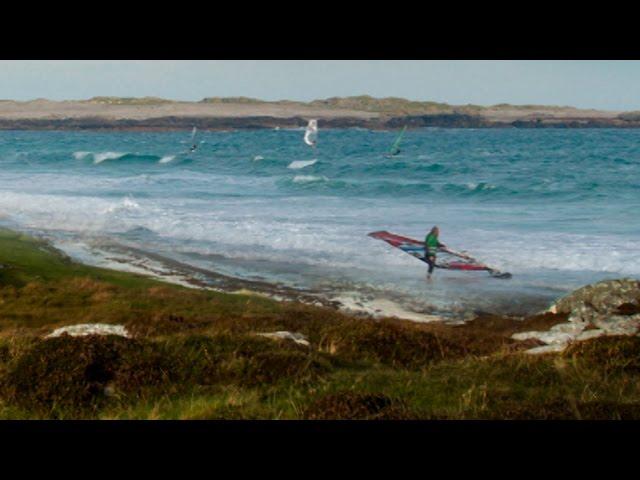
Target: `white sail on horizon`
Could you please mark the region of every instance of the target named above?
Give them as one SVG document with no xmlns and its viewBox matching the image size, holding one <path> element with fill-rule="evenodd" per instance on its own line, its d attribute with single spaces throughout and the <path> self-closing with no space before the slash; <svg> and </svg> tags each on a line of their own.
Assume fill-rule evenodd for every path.
<svg viewBox="0 0 640 480">
<path fill-rule="evenodd" d="M 304 140 L 305 143 L 310 146 L 315 147 L 317 142 L 317 137 L 318 131 L 317 120 L 311 119 L 308 124 L 305 131 Z"/>
</svg>

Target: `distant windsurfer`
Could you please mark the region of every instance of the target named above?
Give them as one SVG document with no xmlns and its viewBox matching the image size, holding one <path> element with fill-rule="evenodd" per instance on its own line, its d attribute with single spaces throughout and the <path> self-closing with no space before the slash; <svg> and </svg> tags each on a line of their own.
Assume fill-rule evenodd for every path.
<svg viewBox="0 0 640 480">
<path fill-rule="evenodd" d="M 384 156 L 389 158 L 392 157 L 399 155 L 401 153 L 401 149 L 399 147 L 403 136 L 406 130 L 406 126 L 404 126 L 402 130 L 396 139 L 388 154 Z"/>
<path fill-rule="evenodd" d="M 315 149 L 317 144 L 317 140 L 318 130 L 317 120 L 313 119 L 309 120 L 308 124 L 305 130 L 305 134 L 303 139 L 305 143 Z"/>
<path fill-rule="evenodd" d="M 198 147 L 198 143 L 196 140 L 197 131 L 197 127 L 194 126 L 192 130 L 191 137 L 191 141 L 192 145 L 189 150 L 190 153 L 195 152 Z"/>
<path fill-rule="evenodd" d="M 425 259 L 429 266 L 427 279 L 430 279 L 434 269 L 436 261 L 437 250 L 440 248 L 447 248 L 444 244 L 440 243 L 438 238 L 439 236 L 439 228 L 436 226 L 434 226 L 427 235 L 425 239 Z"/>
</svg>

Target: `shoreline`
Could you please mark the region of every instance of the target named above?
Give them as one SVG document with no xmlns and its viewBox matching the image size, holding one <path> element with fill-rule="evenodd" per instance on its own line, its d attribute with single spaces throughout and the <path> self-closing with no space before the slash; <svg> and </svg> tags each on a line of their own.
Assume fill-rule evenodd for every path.
<svg viewBox="0 0 640 480">
<path fill-rule="evenodd" d="M 180 131 L 196 127 L 203 131 L 224 131 L 305 128 L 308 119 L 300 117 L 239 117 L 159 117 L 142 120 L 98 118 L 24 119 L 12 119 L 0 118 L 0 131 L 102 131 L 157 132 Z M 343 129 L 360 128 L 376 131 L 399 130 L 406 126 L 409 130 L 425 128 L 479 129 L 640 129 L 640 120 L 627 121 L 616 118 L 606 119 L 594 118 L 544 119 L 537 118 L 508 121 L 493 121 L 480 116 L 453 114 L 429 115 L 392 117 L 388 119 L 334 118 L 319 119 L 319 123 L 323 129 Z"/>
<path fill-rule="evenodd" d="M 246 279 L 230 276 L 208 269 L 201 268 L 172 259 L 160 254 L 113 242 L 99 245 L 82 244 L 73 254 L 70 248 L 51 240 L 47 240 L 57 249 L 75 260 L 87 265 L 144 275 L 157 280 L 190 288 L 210 290 L 222 293 L 257 295 L 280 302 L 297 302 L 307 305 L 330 308 L 355 317 L 375 319 L 382 318 L 396 318 L 421 323 L 438 322 L 450 324 L 458 324 L 469 315 L 462 315 L 458 312 L 451 312 L 438 315 L 432 313 L 409 310 L 391 299 L 381 298 L 366 300 L 356 295 L 350 295 L 346 292 L 336 295 L 329 295 L 324 292 L 291 287 L 274 282 Z"/>
</svg>

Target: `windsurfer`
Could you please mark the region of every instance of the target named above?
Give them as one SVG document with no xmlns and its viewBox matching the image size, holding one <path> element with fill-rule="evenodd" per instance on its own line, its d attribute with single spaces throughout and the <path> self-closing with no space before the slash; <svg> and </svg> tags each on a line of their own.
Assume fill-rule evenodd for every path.
<svg viewBox="0 0 640 480">
<path fill-rule="evenodd" d="M 191 137 L 191 141 L 192 145 L 189 149 L 189 152 L 195 152 L 198 147 L 198 143 L 196 140 L 197 130 L 198 129 L 194 126 L 192 130 Z"/>
<path fill-rule="evenodd" d="M 406 130 L 406 126 L 404 126 L 402 130 L 396 139 L 391 149 L 387 155 L 384 155 L 389 158 L 399 155 L 401 153 L 401 149 L 399 147 L 403 136 Z"/>
<path fill-rule="evenodd" d="M 316 148 L 318 131 L 317 120 L 313 119 L 309 121 L 305 133 L 304 138 L 304 142 L 308 145 L 315 149 Z"/>
<path fill-rule="evenodd" d="M 429 266 L 427 279 L 428 277 L 430 279 L 434 269 L 436 260 L 437 250 L 440 248 L 447 248 L 444 244 L 440 243 L 438 238 L 439 234 L 439 228 L 436 226 L 434 226 L 427 235 L 425 239 L 425 259 Z"/>
</svg>

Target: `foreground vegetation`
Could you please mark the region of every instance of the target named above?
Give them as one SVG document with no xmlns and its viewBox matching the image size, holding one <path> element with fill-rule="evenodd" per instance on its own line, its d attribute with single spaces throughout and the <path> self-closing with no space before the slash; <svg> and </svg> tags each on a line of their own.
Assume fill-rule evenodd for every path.
<svg viewBox="0 0 640 480">
<path fill-rule="evenodd" d="M 75 264 L 43 242 L 0 229 L 0 418 L 205 419 L 640 419 L 640 339 L 636 337 L 607 337 L 574 344 L 565 353 L 531 357 L 521 351 L 536 344 L 511 340 L 513 332 L 542 329 L 565 320 L 565 316 L 548 314 L 522 319 L 482 315 L 464 326 L 427 325 L 391 319 L 379 321 L 351 318 L 333 310 L 294 303 L 280 303 L 255 295 L 234 295 L 170 285 L 135 275 Z M 124 324 L 134 337 L 103 336 L 43 338 L 55 328 L 77 323 Z M 260 337 L 256 333 L 281 330 L 304 333 L 311 345 Z"/>
</svg>

